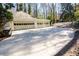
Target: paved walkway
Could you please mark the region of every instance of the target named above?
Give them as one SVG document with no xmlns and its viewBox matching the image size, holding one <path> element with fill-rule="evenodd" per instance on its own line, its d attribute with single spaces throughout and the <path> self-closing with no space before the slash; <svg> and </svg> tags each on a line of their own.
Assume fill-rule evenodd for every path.
<svg viewBox="0 0 79 59">
<path fill-rule="evenodd" d="M 13 33 L 11 37 L 7 38 L 2 41 L 0 41 L 0 55 L 14 56 L 19 55 L 17 56 L 24 55 L 22 56 L 26 55 L 28 55 L 32 56 L 30 55 L 35 56 L 47 56 L 54 55 L 64 47 L 67 43 L 71 41 L 74 35 L 74 31 L 72 29 L 68 28 L 57 28 L 47 27 L 49 28 L 35 29 L 27 30 L 13 31 Z"/>
</svg>

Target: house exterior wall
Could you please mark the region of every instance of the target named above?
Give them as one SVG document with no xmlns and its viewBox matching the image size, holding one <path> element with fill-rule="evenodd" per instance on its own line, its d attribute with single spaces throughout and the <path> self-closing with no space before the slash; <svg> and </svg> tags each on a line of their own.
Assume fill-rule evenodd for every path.
<svg viewBox="0 0 79 59">
<path fill-rule="evenodd" d="M 38 28 L 49 27 L 50 25 L 50 21 L 44 22 L 40 21 L 42 22 L 35 21 L 37 22 L 27 22 L 23 21 L 25 22 L 21 21 L 15 21 L 11 23 L 14 23 L 10 26 L 12 26 L 12 30 L 20 30 L 31 29 Z"/>
</svg>

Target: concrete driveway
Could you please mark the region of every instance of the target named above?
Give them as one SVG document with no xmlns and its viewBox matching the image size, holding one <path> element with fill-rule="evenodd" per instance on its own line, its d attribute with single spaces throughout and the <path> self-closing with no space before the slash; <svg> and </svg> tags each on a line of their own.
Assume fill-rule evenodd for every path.
<svg viewBox="0 0 79 59">
<path fill-rule="evenodd" d="M 13 31 L 13 32 L 12 36 L 4 39 L 3 41 L 0 41 L 0 55 L 5 56 L 5 55 L 8 56 L 22 56 L 27 55 L 32 56 L 30 55 L 35 56 L 49 56 L 54 55 L 59 51 L 67 44 L 69 43 L 67 42 L 69 42 L 73 39 L 74 35 L 74 31 L 72 29 L 68 28 L 58 28 L 46 27 L 48 28 L 36 29 L 25 30 Z"/>
</svg>

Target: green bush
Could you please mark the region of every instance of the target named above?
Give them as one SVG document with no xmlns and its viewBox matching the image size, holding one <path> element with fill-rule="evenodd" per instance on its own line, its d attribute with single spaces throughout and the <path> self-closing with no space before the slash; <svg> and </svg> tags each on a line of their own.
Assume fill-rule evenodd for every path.
<svg viewBox="0 0 79 59">
<path fill-rule="evenodd" d="M 6 18 L 9 20 L 7 21 L 12 21 L 13 17 L 13 14 L 11 12 L 7 11 L 6 14 Z"/>
<path fill-rule="evenodd" d="M 79 20 L 79 10 L 77 10 L 74 14 L 77 20 L 78 18 Z"/>
</svg>

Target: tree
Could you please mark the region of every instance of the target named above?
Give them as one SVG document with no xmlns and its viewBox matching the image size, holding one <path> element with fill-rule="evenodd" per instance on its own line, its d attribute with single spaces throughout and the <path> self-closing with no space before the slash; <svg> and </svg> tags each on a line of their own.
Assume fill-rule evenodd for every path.
<svg viewBox="0 0 79 59">
<path fill-rule="evenodd" d="M 19 5 L 20 4 L 16 3 L 17 8 L 16 9 L 18 12 L 19 10 Z"/>
<path fill-rule="evenodd" d="M 28 3 L 28 14 L 31 14 L 31 5 L 32 4 Z"/>
<path fill-rule="evenodd" d="M 52 19 L 53 17 L 53 23 L 56 23 L 56 18 L 55 17 L 56 15 L 55 10 L 55 6 L 56 5 L 52 4 L 53 15 Z"/>
<path fill-rule="evenodd" d="M 50 24 L 51 26 L 54 22 L 55 24 L 55 6 L 52 2 L 51 4 L 48 4 L 49 10 L 49 16 L 48 14 L 47 18 L 50 19 Z"/>
<path fill-rule="evenodd" d="M 32 9 L 31 7 L 32 11 L 32 16 L 38 18 L 38 4 L 36 3 L 31 4 L 32 6 L 31 5 Z"/>
<path fill-rule="evenodd" d="M 40 3 L 41 12 L 44 19 L 48 18 L 47 17 L 47 4 L 45 3 Z"/>
<path fill-rule="evenodd" d="M 19 3 L 19 10 L 22 11 L 23 11 L 23 3 Z"/>
<path fill-rule="evenodd" d="M 60 17 L 60 19 L 64 19 L 61 21 L 73 21 L 75 19 L 74 14 L 74 9 L 71 3 L 65 3 L 67 4 L 63 3 L 61 4 L 62 8 L 62 13 Z"/>
<path fill-rule="evenodd" d="M 76 19 L 79 19 L 79 10 L 75 12 L 75 15 Z"/>
<path fill-rule="evenodd" d="M 24 12 L 26 12 L 26 4 L 24 2 Z"/>
<path fill-rule="evenodd" d="M 75 3 L 74 5 L 75 13 L 74 12 L 76 20 L 78 20 L 79 18 L 79 3 Z"/>
<path fill-rule="evenodd" d="M 7 10 L 10 9 L 15 6 L 12 5 L 14 4 L 8 3 L 4 4 L 0 3 L 0 18 L 6 17 L 8 20 L 13 18 L 12 13 L 9 11 Z"/>
<path fill-rule="evenodd" d="M 7 21 L 11 21 L 13 18 L 13 14 L 9 11 L 7 10 L 10 9 L 15 6 L 12 5 L 14 4 L 9 3 L 5 3 L 5 4 L 0 3 L 0 24 L 1 26 L 5 24 Z"/>
<path fill-rule="evenodd" d="M 38 7 L 36 3 L 35 5 L 35 11 L 34 11 L 36 19 L 38 16 Z"/>
</svg>

